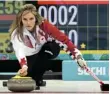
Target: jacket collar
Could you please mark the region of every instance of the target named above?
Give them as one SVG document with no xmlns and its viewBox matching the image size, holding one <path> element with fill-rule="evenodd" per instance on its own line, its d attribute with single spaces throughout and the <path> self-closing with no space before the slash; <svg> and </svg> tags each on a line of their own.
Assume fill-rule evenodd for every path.
<svg viewBox="0 0 110 94">
<path fill-rule="evenodd" d="M 23 28 L 23 33 L 24 37 L 25 35 L 29 36 L 30 39 L 33 46 L 35 46 L 36 42 L 36 41 L 30 32 L 24 27 Z"/>
</svg>

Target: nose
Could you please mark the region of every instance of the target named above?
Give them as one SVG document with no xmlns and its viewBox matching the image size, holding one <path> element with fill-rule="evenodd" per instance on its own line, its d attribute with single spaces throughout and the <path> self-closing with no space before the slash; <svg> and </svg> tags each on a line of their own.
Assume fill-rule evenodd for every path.
<svg viewBox="0 0 110 94">
<path fill-rule="evenodd" d="M 27 21 L 27 25 L 30 25 L 30 21 Z"/>
</svg>

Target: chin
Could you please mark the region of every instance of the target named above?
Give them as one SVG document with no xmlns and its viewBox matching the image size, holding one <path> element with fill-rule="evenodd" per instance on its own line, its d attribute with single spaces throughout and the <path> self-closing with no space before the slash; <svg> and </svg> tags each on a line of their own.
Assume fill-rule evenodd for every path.
<svg viewBox="0 0 110 94">
<path fill-rule="evenodd" d="M 28 31 L 31 31 L 33 29 L 31 28 L 27 28 Z"/>
</svg>

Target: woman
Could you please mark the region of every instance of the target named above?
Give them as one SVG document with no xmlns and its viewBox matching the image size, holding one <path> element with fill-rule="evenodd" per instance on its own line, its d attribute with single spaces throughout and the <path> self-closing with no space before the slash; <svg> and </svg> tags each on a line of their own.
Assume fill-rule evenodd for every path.
<svg viewBox="0 0 110 94">
<path fill-rule="evenodd" d="M 43 75 L 46 70 L 48 59 L 52 59 L 58 56 L 58 55 L 60 51 L 60 47 L 63 43 L 65 46 L 64 46 L 66 50 L 66 51 L 70 51 L 75 60 L 77 60 L 78 63 L 81 68 L 84 68 L 86 65 L 86 63 L 82 57 L 80 52 L 68 38 L 66 35 L 59 31 L 56 27 L 51 24 L 45 19 L 39 15 L 37 11 L 35 6 L 31 4 L 27 4 L 22 7 L 20 12 L 17 15 L 15 20 L 12 24 L 9 31 L 12 32 L 11 35 L 11 41 L 13 45 L 14 50 L 17 58 L 18 59 L 21 66 L 21 68 L 19 71 L 20 75 L 23 76 L 27 76 L 25 75 L 32 77 L 36 82 L 36 84 L 38 87 L 42 85 L 45 85 L 45 83 L 42 78 Z"/>
</svg>

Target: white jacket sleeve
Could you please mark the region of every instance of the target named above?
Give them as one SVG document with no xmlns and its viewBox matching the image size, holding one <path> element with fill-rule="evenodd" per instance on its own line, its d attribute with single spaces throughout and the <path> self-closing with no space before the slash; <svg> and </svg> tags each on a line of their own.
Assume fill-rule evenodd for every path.
<svg viewBox="0 0 110 94">
<path fill-rule="evenodd" d="M 18 37 L 16 36 L 18 35 L 14 35 L 14 37 L 12 33 L 11 39 L 12 45 L 15 52 L 15 54 L 21 66 L 22 67 L 28 64 L 27 63 L 26 57 L 24 53 L 24 45 L 22 41 L 19 41 Z"/>
</svg>

